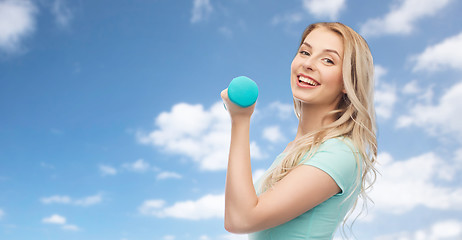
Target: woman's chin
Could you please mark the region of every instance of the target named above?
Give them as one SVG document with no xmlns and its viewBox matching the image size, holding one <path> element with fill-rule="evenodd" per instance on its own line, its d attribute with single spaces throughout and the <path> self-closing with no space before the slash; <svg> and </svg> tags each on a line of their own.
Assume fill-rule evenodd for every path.
<svg viewBox="0 0 462 240">
<path fill-rule="evenodd" d="M 293 93 L 293 97 L 294 99 L 304 103 L 308 103 L 312 102 L 313 98 L 309 96 L 308 97 L 306 93 L 304 94 L 297 94 L 297 93 L 296 91 L 294 95 Z"/>
</svg>

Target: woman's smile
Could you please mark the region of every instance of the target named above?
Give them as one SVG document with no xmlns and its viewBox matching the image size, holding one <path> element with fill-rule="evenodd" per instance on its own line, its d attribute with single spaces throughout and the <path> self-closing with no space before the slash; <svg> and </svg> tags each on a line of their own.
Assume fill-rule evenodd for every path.
<svg viewBox="0 0 462 240">
<path fill-rule="evenodd" d="M 313 88 L 320 85 L 321 84 L 312 78 L 311 77 L 300 74 L 299 76 L 298 74 L 298 80 L 297 84 L 299 87 L 306 88 Z"/>
</svg>

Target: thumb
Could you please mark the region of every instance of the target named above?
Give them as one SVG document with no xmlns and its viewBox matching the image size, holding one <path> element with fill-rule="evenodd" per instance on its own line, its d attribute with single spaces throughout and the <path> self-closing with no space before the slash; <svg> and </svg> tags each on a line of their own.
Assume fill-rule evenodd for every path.
<svg viewBox="0 0 462 240">
<path fill-rule="evenodd" d="M 220 95 L 222 96 L 220 97 L 224 100 L 227 100 L 228 98 L 228 89 L 227 88 L 223 90 Z"/>
</svg>

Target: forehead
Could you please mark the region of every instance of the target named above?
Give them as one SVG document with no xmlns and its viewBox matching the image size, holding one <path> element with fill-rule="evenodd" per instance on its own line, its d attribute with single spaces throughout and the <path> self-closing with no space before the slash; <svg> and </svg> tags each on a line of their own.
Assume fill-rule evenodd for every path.
<svg viewBox="0 0 462 240">
<path fill-rule="evenodd" d="M 308 43 L 309 45 L 315 49 L 319 49 L 321 51 L 327 49 L 333 50 L 337 51 L 340 55 L 343 55 L 343 40 L 341 36 L 337 33 L 324 27 L 318 27 L 313 30 L 305 37 L 304 42 Z"/>
</svg>

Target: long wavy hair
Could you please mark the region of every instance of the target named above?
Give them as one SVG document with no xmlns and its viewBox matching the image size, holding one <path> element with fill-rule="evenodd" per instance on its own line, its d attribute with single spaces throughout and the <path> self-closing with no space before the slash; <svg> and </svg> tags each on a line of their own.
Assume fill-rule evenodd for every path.
<svg viewBox="0 0 462 240">
<path fill-rule="evenodd" d="M 324 116 L 325 119 L 334 117 L 335 121 L 314 132 L 309 133 L 294 141 L 279 165 L 272 169 L 264 179 L 261 186 L 262 191 L 266 191 L 283 178 L 293 169 L 301 164 L 302 157 L 307 154 L 305 161 L 309 161 L 321 144 L 328 139 L 339 137 L 345 137 L 350 139 L 354 146 L 356 154 L 356 160 L 360 170 L 357 175 L 356 188 L 360 187 L 359 197 L 364 200 L 361 212 L 367 207 L 367 202 L 371 200 L 366 193 L 376 180 L 377 171 L 374 166 L 377 158 L 377 147 L 375 114 L 373 97 L 374 83 L 374 74 L 373 59 L 367 43 L 361 36 L 348 26 L 337 22 L 331 23 L 322 22 L 309 25 L 302 34 L 300 45 L 301 46 L 307 35 L 316 28 L 326 28 L 338 34 L 343 40 L 344 51 L 342 71 L 345 92 L 336 109 Z M 294 98 L 294 108 L 297 118 L 301 118 L 300 113 L 301 104 L 300 100 Z M 344 224 L 357 205 L 357 200 L 345 219 Z M 356 191 L 352 191 L 349 197 Z"/>
</svg>

